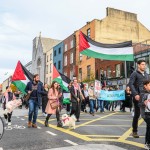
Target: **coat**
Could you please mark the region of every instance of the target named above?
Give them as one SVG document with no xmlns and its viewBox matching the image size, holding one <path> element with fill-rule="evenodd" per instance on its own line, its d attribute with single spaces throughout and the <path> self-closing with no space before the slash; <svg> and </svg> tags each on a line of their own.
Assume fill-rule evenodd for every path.
<svg viewBox="0 0 150 150">
<path fill-rule="evenodd" d="M 70 88 L 71 98 L 71 102 L 76 103 L 77 103 L 77 98 L 79 98 L 81 102 L 81 99 L 80 92 L 81 91 L 77 90 L 77 95 L 75 95 L 75 91 L 74 86 L 71 86 Z"/>
<path fill-rule="evenodd" d="M 143 90 L 144 85 L 143 87 L 143 81 L 145 80 L 149 80 L 150 79 L 149 75 L 145 72 L 144 71 L 144 75 L 140 72 L 137 70 L 138 71 L 134 71 L 131 75 L 130 77 L 129 86 L 131 90 L 133 97 L 137 96 L 135 95 L 140 95 L 140 94 Z"/>
<path fill-rule="evenodd" d="M 52 109 L 51 104 L 53 102 L 57 99 L 59 99 L 62 95 L 62 93 L 57 92 L 54 94 L 52 87 L 50 90 L 49 88 L 48 97 L 48 101 L 45 111 L 47 114 L 56 114 L 56 109 Z"/>
</svg>

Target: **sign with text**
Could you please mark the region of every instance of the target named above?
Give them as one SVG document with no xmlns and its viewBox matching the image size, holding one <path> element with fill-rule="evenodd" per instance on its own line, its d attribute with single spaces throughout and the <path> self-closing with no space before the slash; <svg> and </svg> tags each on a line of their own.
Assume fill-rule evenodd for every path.
<svg viewBox="0 0 150 150">
<path fill-rule="evenodd" d="M 100 93 L 100 98 L 101 100 L 110 101 L 125 100 L 125 91 L 124 90 L 110 91 L 101 90 Z"/>
</svg>

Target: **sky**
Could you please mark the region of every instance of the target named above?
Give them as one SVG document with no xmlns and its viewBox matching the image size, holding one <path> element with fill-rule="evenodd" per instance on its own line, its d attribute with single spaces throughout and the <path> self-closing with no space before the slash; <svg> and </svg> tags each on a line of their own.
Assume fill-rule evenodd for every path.
<svg viewBox="0 0 150 150">
<path fill-rule="evenodd" d="M 80 28 L 85 25 L 87 21 L 90 21 L 94 19 L 101 19 L 105 18 L 106 14 L 106 8 L 110 7 L 130 12 L 136 13 L 140 22 L 150 30 L 150 22 L 149 18 L 150 10 L 149 8 L 150 4 L 150 0 L 0 0 L 0 84 L 9 76 L 13 73 L 17 63 L 19 59 L 22 63 L 24 65 L 29 62 L 32 58 L 32 40 L 41 33 L 42 37 L 47 37 L 62 40 L 69 36 L 76 30 Z"/>
</svg>

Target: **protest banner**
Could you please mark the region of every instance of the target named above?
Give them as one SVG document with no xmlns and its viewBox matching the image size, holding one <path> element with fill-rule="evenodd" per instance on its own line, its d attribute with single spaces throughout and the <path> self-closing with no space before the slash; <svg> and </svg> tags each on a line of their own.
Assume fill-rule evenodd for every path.
<svg viewBox="0 0 150 150">
<path fill-rule="evenodd" d="M 125 91 L 124 90 L 110 91 L 101 90 L 100 93 L 100 98 L 101 100 L 110 101 L 125 100 Z"/>
</svg>

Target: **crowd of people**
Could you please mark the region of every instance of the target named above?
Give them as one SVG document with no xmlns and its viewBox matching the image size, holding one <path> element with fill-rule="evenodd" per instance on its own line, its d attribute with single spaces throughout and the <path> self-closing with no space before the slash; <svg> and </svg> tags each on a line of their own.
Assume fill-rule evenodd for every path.
<svg viewBox="0 0 150 150">
<path fill-rule="evenodd" d="M 49 123 L 48 124 L 49 119 L 52 115 L 56 115 L 57 121 L 57 127 L 62 127 L 62 123 L 60 118 L 60 114 L 61 110 L 65 108 L 68 115 L 75 115 L 77 122 L 80 122 L 80 111 L 91 114 L 93 117 L 97 111 L 103 113 L 106 111 L 115 111 L 118 105 L 120 112 L 126 112 L 126 107 L 128 107 L 131 113 L 133 106 L 134 112 L 133 120 L 132 124 L 133 130 L 132 136 L 135 138 L 139 138 L 138 131 L 138 121 L 141 114 L 147 126 L 146 130 L 145 145 L 147 149 L 150 149 L 150 95 L 149 97 L 150 89 L 150 78 L 146 71 L 146 64 L 145 60 L 139 60 L 137 63 L 137 70 L 132 73 L 128 84 L 125 90 L 125 100 L 115 101 L 102 100 L 100 95 L 96 94 L 94 84 L 91 82 L 88 88 L 82 82 L 75 79 L 68 84 L 68 88 L 70 95 L 70 103 L 64 104 L 63 101 L 63 94 L 64 92 L 61 86 L 55 81 L 53 81 L 50 87 L 46 84 L 43 85 L 43 83 L 39 81 L 39 75 L 37 74 L 33 76 L 33 81 L 28 82 L 25 91 L 29 94 L 29 99 L 27 103 L 29 105 L 25 108 L 29 108 L 28 119 L 28 127 L 38 128 L 36 122 L 40 106 L 42 109 L 43 116 L 45 116 L 45 127 L 48 127 Z M 4 94 L 3 104 L 3 108 L 5 109 L 6 103 L 11 100 L 16 98 L 14 96 L 20 93 L 13 94 L 8 86 Z M 8 122 L 10 126 L 11 120 L 12 112 L 4 115 L 5 118 Z M 113 91 L 119 90 L 118 88 L 108 87 L 102 87 L 102 90 Z"/>
</svg>

